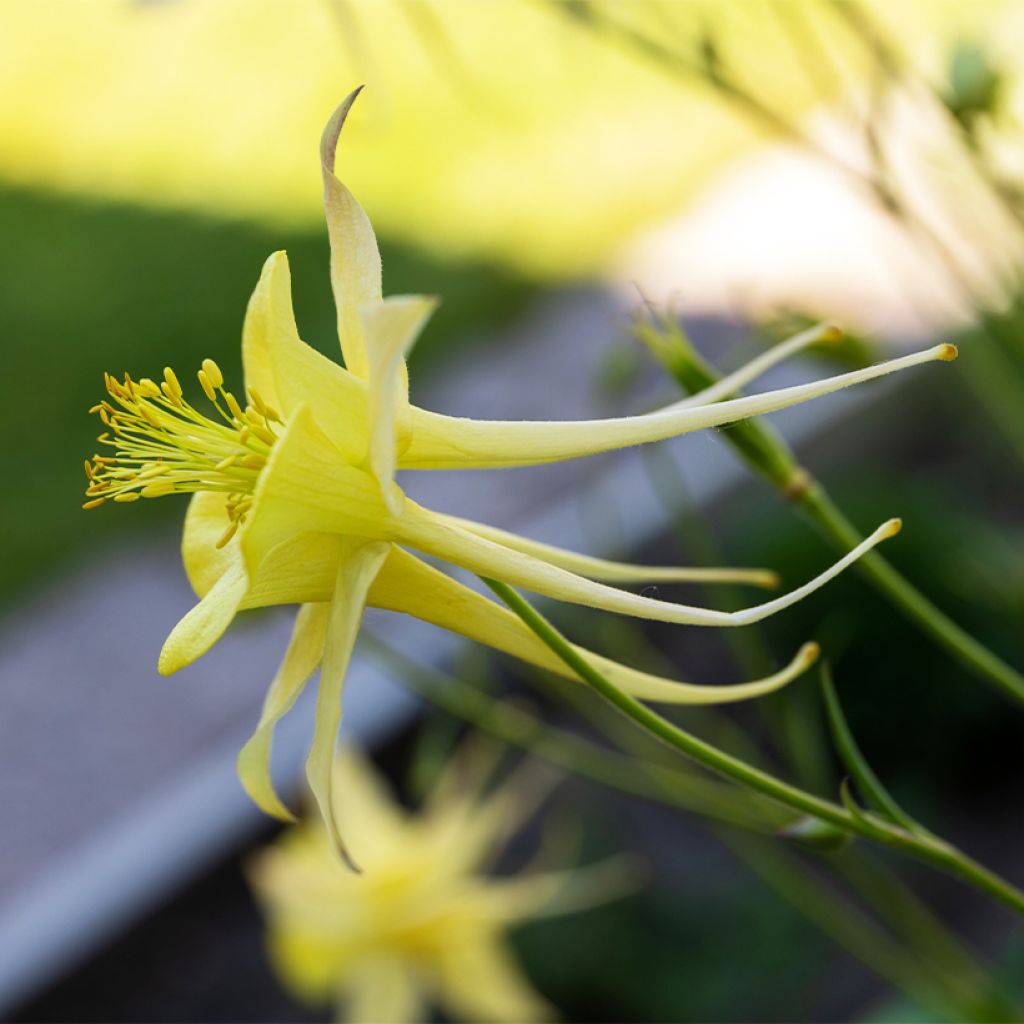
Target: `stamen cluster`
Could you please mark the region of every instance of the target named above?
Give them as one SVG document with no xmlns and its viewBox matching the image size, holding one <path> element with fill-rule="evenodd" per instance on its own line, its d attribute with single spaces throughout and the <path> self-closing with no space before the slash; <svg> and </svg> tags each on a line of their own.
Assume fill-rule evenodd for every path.
<svg viewBox="0 0 1024 1024">
<path fill-rule="evenodd" d="M 203 415 L 186 401 L 174 370 L 165 367 L 163 382 L 145 378 L 135 381 L 126 373 L 123 382 L 106 373 L 105 386 L 110 397 L 91 408 L 107 429 L 98 438 L 100 443 L 114 449 L 114 455 L 96 455 L 84 463 L 88 480 L 86 509 L 98 507 L 108 500 L 126 502 L 178 493 L 213 491 L 228 494 L 226 507 L 229 523 L 217 546 L 227 544 L 251 508 L 256 481 L 278 436 L 274 425 L 281 425 L 281 416 L 252 388 L 248 389 L 249 404 L 243 409 L 231 392 L 225 390 L 222 372 L 214 361 L 206 358 L 197 374 L 200 385 L 221 421 Z"/>
</svg>

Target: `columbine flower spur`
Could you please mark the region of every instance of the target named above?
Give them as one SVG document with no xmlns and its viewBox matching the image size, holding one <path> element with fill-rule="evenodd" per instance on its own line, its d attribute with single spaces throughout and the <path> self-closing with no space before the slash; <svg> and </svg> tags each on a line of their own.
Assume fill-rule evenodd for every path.
<svg viewBox="0 0 1024 1024">
<path fill-rule="evenodd" d="M 943 345 L 819 381 L 746 397 L 723 400 L 786 352 L 765 355 L 700 395 L 646 415 L 581 422 L 497 422 L 448 417 L 411 405 L 404 359 L 436 304 L 432 297 L 382 297 L 380 259 L 373 230 L 362 208 L 333 172 L 338 136 L 358 89 L 334 112 L 320 143 L 333 289 L 344 368 L 301 341 L 292 310 L 289 267 L 283 251 L 269 256 L 248 307 L 241 338 L 247 400 L 245 408 L 227 389 L 214 361 L 205 360 L 198 380 L 214 409 L 209 416 L 191 406 L 171 368 L 161 381 L 105 378 L 110 399 L 94 407 L 107 429 L 99 441 L 115 451 L 86 462 L 88 506 L 191 492 L 183 539 L 184 567 L 200 601 L 173 629 L 160 654 L 159 671 L 168 675 L 198 658 L 216 642 L 240 609 L 279 604 L 301 604 L 287 653 L 270 687 L 256 731 L 238 756 L 240 780 L 257 804 L 273 816 L 292 818 L 272 788 L 269 771 L 270 733 L 320 664 L 321 673 L 313 740 L 307 764 L 309 783 L 340 852 L 345 852 L 331 814 L 331 775 L 344 677 L 365 605 L 405 612 L 556 672 L 572 674 L 512 613 L 424 563 L 414 551 L 555 599 L 662 622 L 733 627 L 758 621 L 806 597 L 900 527 L 891 519 L 817 578 L 783 596 L 733 613 L 676 604 L 616 589 L 609 582 L 727 577 L 765 585 L 767 574 L 737 570 L 652 569 L 599 560 L 549 547 L 475 522 L 432 512 L 405 496 L 395 480 L 395 470 L 512 467 L 554 462 L 664 439 L 766 413 L 925 362 L 955 358 L 954 346 Z M 675 703 L 726 702 L 758 696 L 785 684 L 813 663 L 817 648 L 808 643 L 786 668 L 764 679 L 731 686 L 705 687 L 652 676 L 586 653 L 616 683 L 638 698 Z"/>
</svg>

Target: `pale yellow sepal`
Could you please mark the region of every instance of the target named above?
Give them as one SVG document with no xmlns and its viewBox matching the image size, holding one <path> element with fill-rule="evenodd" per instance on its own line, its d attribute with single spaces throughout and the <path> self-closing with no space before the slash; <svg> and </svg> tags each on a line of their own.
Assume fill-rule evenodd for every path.
<svg viewBox="0 0 1024 1024">
<path fill-rule="evenodd" d="M 359 310 L 382 299 L 381 262 L 374 232 L 365 212 L 335 173 L 336 150 L 340 133 L 351 108 L 362 87 L 349 94 L 329 119 L 321 137 L 320 154 L 324 191 L 324 201 L 331 251 L 331 279 L 337 313 L 338 334 L 347 369 L 358 378 L 366 379 L 369 372 L 369 363 Z"/>
<path fill-rule="evenodd" d="M 371 470 L 376 477 L 391 511 L 397 515 L 401 507 L 401 494 L 392 488 L 400 434 L 404 435 L 402 447 L 408 444 L 409 419 L 407 383 L 401 372 L 406 354 L 410 351 L 437 304 L 436 298 L 423 296 L 395 296 L 362 308 L 360 314 L 368 347 L 368 413 L 370 440 L 369 458 Z"/>
<path fill-rule="evenodd" d="M 490 421 L 450 417 L 413 407 L 412 439 L 399 464 L 408 468 L 496 468 L 542 464 L 606 452 L 666 439 L 766 414 L 927 362 L 956 358 L 956 348 L 946 344 L 811 383 L 705 405 L 680 407 L 670 406 L 647 415 L 586 421 Z"/>
<path fill-rule="evenodd" d="M 341 837 L 332 805 L 332 778 L 338 730 L 341 718 L 341 697 L 345 676 L 362 619 L 369 590 L 388 553 L 389 545 L 380 542 L 364 543 L 345 539 L 342 544 L 334 592 L 330 607 L 316 710 L 313 739 L 306 765 L 307 779 L 336 851 L 353 869 L 358 870 Z"/>
<path fill-rule="evenodd" d="M 540 542 L 481 523 L 459 517 L 434 513 L 439 520 L 581 576 L 604 582 L 713 582 L 746 584 L 774 589 L 778 584 L 778 574 L 768 570 L 734 568 L 657 566 L 618 562 L 585 555 Z"/>
<path fill-rule="evenodd" d="M 243 787 L 256 804 L 267 813 L 282 820 L 291 821 L 296 819 L 276 793 L 270 773 L 270 761 L 273 732 L 278 721 L 290 710 L 320 662 L 324 649 L 329 606 L 325 604 L 307 604 L 300 607 L 286 653 L 265 697 L 260 719 L 254 733 L 241 749 L 237 759 L 237 772 Z"/>
<path fill-rule="evenodd" d="M 162 675 L 169 675 L 190 664 L 208 651 L 220 638 L 229 626 L 240 606 L 248 587 L 248 578 L 243 564 L 236 562 L 223 574 L 206 594 L 178 623 L 167 638 L 159 655 L 158 670 Z"/>
<path fill-rule="evenodd" d="M 727 612 L 664 601 L 630 593 L 578 575 L 520 551 L 513 551 L 497 543 L 441 520 L 437 515 L 407 499 L 399 526 L 401 541 L 485 577 L 491 577 L 551 598 L 636 617 L 684 625 L 713 626 L 743 626 L 759 621 L 797 602 L 833 578 L 882 541 L 894 535 L 900 528 L 899 520 L 888 521 L 824 572 L 802 586 L 773 600 L 735 612 Z"/>
<path fill-rule="evenodd" d="M 462 635 L 539 667 L 578 681 L 573 671 L 509 610 L 454 580 L 407 552 L 394 548 L 369 593 L 372 606 L 408 614 Z M 603 657 L 579 646 L 574 648 L 617 685 L 636 698 L 669 704 L 711 704 L 750 699 L 780 688 L 804 672 L 818 658 L 817 644 L 805 644 L 789 664 L 779 671 L 761 679 L 732 685 L 708 686 L 673 680 L 641 671 Z"/>
<path fill-rule="evenodd" d="M 249 305 L 243 330 L 243 359 L 247 386 L 256 388 L 265 399 L 287 418 L 301 405 L 309 407 L 322 431 L 329 436 L 348 462 L 365 458 L 368 446 L 366 384 L 301 340 L 295 322 L 292 304 L 290 271 L 286 252 L 276 252 L 267 259 Z"/>
</svg>

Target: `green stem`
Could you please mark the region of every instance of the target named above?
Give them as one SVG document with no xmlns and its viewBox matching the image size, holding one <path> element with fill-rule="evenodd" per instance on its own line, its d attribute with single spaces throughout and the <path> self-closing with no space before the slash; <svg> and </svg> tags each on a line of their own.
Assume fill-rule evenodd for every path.
<svg viewBox="0 0 1024 1024">
<path fill-rule="evenodd" d="M 787 824 L 790 816 L 754 798 L 744 790 L 695 773 L 653 763 L 643 764 L 544 722 L 521 707 L 494 698 L 415 662 L 365 630 L 361 641 L 400 675 L 405 684 L 443 711 L 472 724 L 505 743 L 516 746 L 553 765 L 632 796 L 666 803 L 704 816 L 725 825 L 736 826 L 762 833 L 774 833 Z"/>
<path fill-rule="evenodd" d="M 1024 893 L 957 849 L 931 836 L 913 834 L 871 813 L 842 806 L 803 790 L 722 751 L 683 730 L 621 690 L 583 658 L 551 624 L 513 589 L 500 581 L 483 578 L 489 588 L 556 654 L 586 683 L 641 728 L 670 747 L 717 773 L 749 787 L 778 802 L 843 829 L 905 853 L 948 873 L 985 892 L 1024 917 Z"/>
<path fill-rule="evenodd" d="M 442 710 L 477 727 L 492 736 L 569 772 L 620 792 L 699 815 L 730 830 L 714 833 L 816 926 L 844 946 L 872 970 L 921 1001 L 942 1010 L 935 998 L 938 989 L 962 1019 L 1009 1019 L 1011 1015 L 985 1012 L 995 997 L 989 994 L 984 973 L 935 917 L 878 864 L 858 870 L 864 851 L 855 859 L 849 849 L 829 858 L 854 886 L 869 898 L 883 916 L 896 916 L 896 924 L 916 949 L 937 954 L 928 958 L 942 970 L 932 972 L 889 935 L 822 882 L 790 862 L 792 857 L 761 842 L 756 859 L 751 857 L 752 839 L 744 839 L 735 829 L 766 837 L 776 834 L 794 819 L 789 811 L 744 789 L 649 761 L 650 751 L 628 757 L 544 722 L 520 706 L 488 696 L 458 678 L 421 665 L 372 634 L 363 633 L 363 640 L 409 687 Z"/>
<path fill-rule="evenodd" d="M 822 484 L 799 464 L 791 448 L 774 429 L 756 418 L 736 424 L 720 435 L 733 446 L 748 465 L 802 511 L 835 548 L 846 551 L 864 539 L 831 498 Z M 1024 704 L 1024 676 L 969 634 L 930 601 L 879 553 L 871 552 L 858 561 L 856 568 L 902 613 L 968 669 L 1018 701 Z M 664 318 L 659 325 L 637 324 L 637 334 L 686 392 L 693 394 L 715 383 L 721 376 L 703 360 L 677 325 Z"/>
</svg>

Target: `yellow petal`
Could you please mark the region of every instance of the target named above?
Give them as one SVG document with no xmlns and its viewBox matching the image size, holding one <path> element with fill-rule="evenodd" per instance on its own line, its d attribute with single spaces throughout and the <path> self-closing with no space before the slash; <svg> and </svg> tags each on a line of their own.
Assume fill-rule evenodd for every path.
<svg viewBox="0 0 1024 1024">
<path fill-rule="evenodd" d="M 495 935 L 482 934 L 442 948 L 438 966 L 440 978 L 438 992 L 438 1000 L 447 1013 L 455 1019 L 484 1022 L 506 1022 L 512 1024 L 555 1020 L 558 1014 L 530 986 L 511 956 Z"/>
<path fill-rule="evenodd" d="M 435 299 L 422 296 L 397 296 L 361 309 L 360 313 L 368 349 L 368 411 L 370 442 L 369 455 L 371 468 L 378 481 L 393 512 L 398 513 L 401 495 L 392 488 L 400 432 L 404 435 L 403 442 L 408 443 L 408 407 L 407 384 L 401 373 L 406 353 L 410 350 L 437 304 Z M 398 423 L 400 417 L 404 430 L 400 431 Z"/>
<path fill-rule="evenodd" d="M 279 350 L 304 345 L 299 336 L 292 307 L 290 273 L 287 255 L 283 250 L 270 254 L 265 262 L 257 285 L 249 301 L 243 325 L 242 340 L 242 359 L 246 386 L 255 388 L 264 400 L 282 412 L 287 412 L 287 404 L 277 388 L 277 366 L 281 361 Z"/>
<path fill-rule="evenodd" d="M 339 136 L 350 109 L 360 90 L 356 89 L 337 108 L 322 132 L 320 151 L 325 208 L 331 251 L 331 279 L 337 312 L 338 334 L 347 369 L 359 378 L 366 379 L 370 370 L 359 312 L 361 308 L 382 301 L 381 262 L 374 232 L 367 216 L 356 200 L 335 174 L 335 157 Z"/>
<path fill-rule="evenodd" d="M 240 561 L 232 566 L 179 622 L 165 641 L 159 657 L 158 668 L 161 674 L 168 675 L 191 663 L 208 651 L 224 633 L 239 608 L 247 588 L 248 580 L 244 567 Z"/>
<path fill-rule="evenodd" d="M 203 597 L 230 568 L 241 559 L 237 535 L 223 547 L 216 547 L 229 521 L 226 505 L 227 495 L 219 492 L 197 492 L 191 498 L 185 518 L 182 541 L 183 564 L 190 583 L 198 596 Z"/>
<path fill-rule="evenodd" d="M 337 568 L 341 541 L 339 535 L 323 533 L 303 533 L 290 537 L 273 547 L 261 560 L 243 603 L 243 608 L 254 608 L 285 604 L 299 604 L 329 602 L 332 595 Z"/>
<path fill-rule="evenodd" d="M 327 604 L 307 604 L 300 608 L 285 656 L 268 690 L 257 727 L 238 755 L 237 770 L 243 786 L 256 804 L 268 814 L 286 821 L 294 820 L 294 816 L 280 800 L 274 788 L 270 772 L 271 746 L 274 726 L 294 704 L 310 676 L 314 673 L 323 654 L 328 611 Z"/>
<path fill-rule="evenodd" d="M 579 912 L 620 898 L 635 890 L 638 884 L 638 873 L 635 866 L 627 857 L 617 856 L 581 868 L 532 874 L 514 878 L 495 879 L 488 886 L 487 900 L 496 921 L 511 922 L 544 916 L 549 917 Z"/>
<path fill-rule="evenodd" d="M 731 568 L 650 566 L 605 560 L 577 553 L 532 540 L 510 532 L 459 517 L 437 514 L 439 520 L 566 570 L 591 579 L 607 582 L 718 582 L 741 583 L 771 588 L 777 585 L 778 577 L 773 571 Z"/>
<path fill-rule="evenodd" d="M 390 517 L 376 482 L 368 471 L 348 464 L 331 440 L 321 430 L 309 407 L 302 406 L 293 411 L 282 435 L 275 444 L 257 483 L 253 507 L 241 531 L 240 545 L 250 577 L 256 578 L 261 564 L 274 548 L 300 535 L 312 533 L 336 533 L 355 538 L 380 539 L 386 530 Z"/>
<path fill-rule="evenodd" d="M 380 955 L 366 958 L 353 965 L 350 975 L 342 989 L 341 998 L 345 1020 L 370 1024 L 410 1024 L 427 1019 L 423 996 L 411 966 L 395 955 Z"/>
<path fill-rule="evenodd" d="M 388 553 L 389 544 L 379 542 L 366 544 L 345 538 L 341 551 L 334 594 L 331 602 L 317 704 L 313 739 L 306 765 L 307 778 L 334 847 L 341 857 L 354 867 L 339 833 L 332 806 L 332 783 L 337 735 L 341 717 L 341 696 L 345 675 L 361 622 L 368 592 Z"/>
<path fill-rule="evenodd" d="M 248 307 L 243 333 L 243 357 L 247 386 L 252 386 L 286 418 L 301 405 L 308 405 L 320 426 L 350 462 L 361 460 L 367 453 L 368 435 L 366 421 L 366 384 L 302 341 L 296 328 L 292 306 L 290 272 L 286 253 L 277 251 L 268 258 Z"/>
<path fill-rule="evenodd" d="M 685 625 L 718 626 L 740 626 L 757 622 L 799 601 L 825 584 L 882 541 L 898 532 L 902 523 L 896 519 L 888 521 L 824 572 L 802 586 L 773 600 L 735 612 L 727 612 L 668 602 L 630 593 L 587 579 L 444 522 L 432 513 L 408 499 L 399 522 L 400 530 L 397 540 L 483 576 L 494 578 L 548 597 L 641 618 Z"/>
<path fill-rule="evenodd" d="M 952 345 L 940 345 L 930 349 L 815 382 L 713 404 L 679 408 L 669 407 L 646 415 L 600 420 L 569 422 L 512 422 L 476 420 L 448 417 L 413 407 L 411 443 L 400 458 L 400 468 L 435 468 L 506 467 L 553 462 L 653 442 L 775 411 L 925 362 L 955 359 L 956 351 Z"/>
<path fill-rule="evenodd" d="M 536 666 L 578 681 L 572 670 L 509 610 L 454 580 L 401 549 L 393 548 L 371 590 L 369 603 L 376 607 L 408 614 L 514 656 Z M 764 679 L 728 686 L 705 686 L 671 680 L 628 667 L 579 647 L 575 648 L 619 687 L 639 699 L 678 704 L 699 704 L 722 703 L 752 698 L 779 688 L 806 670 L 817 656 L 817 645 L 805 645 L 786 668 Z"/>
</svg>

